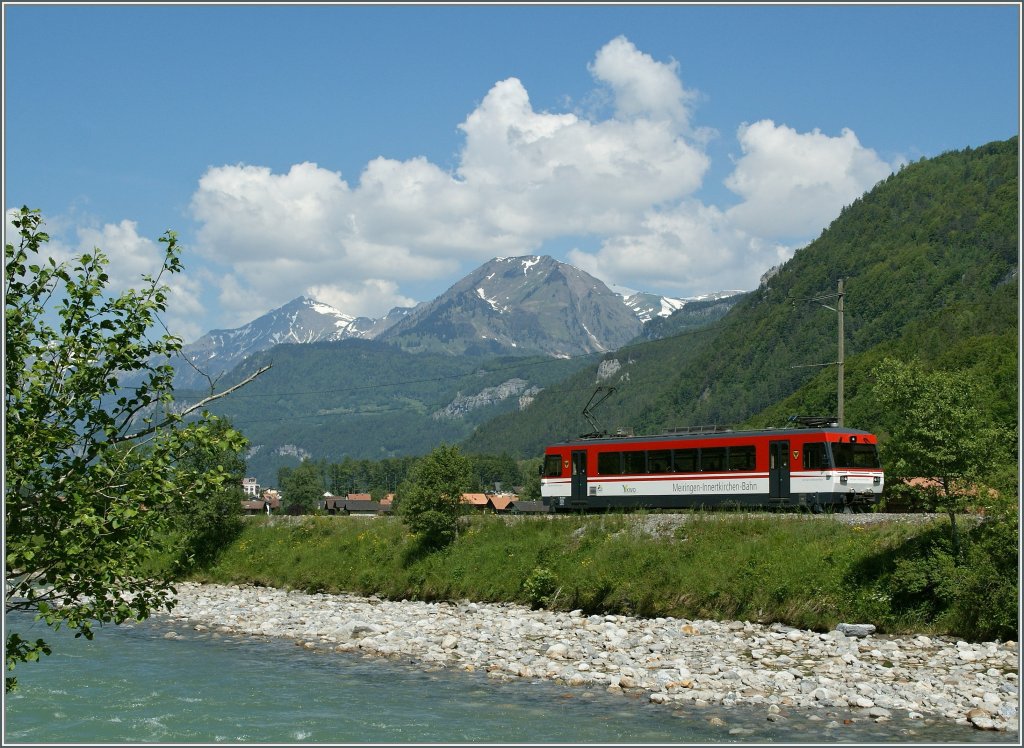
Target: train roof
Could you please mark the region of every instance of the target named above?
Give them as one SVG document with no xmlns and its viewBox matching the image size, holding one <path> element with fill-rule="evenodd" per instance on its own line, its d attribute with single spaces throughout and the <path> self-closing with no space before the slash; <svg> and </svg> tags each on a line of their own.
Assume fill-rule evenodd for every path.
<svg viewBox="0 0 1024 748">
<path fill-rule="evenodd" d="M 552 447 L 565 446 L 580 446 L 592 444 L 625 444 L 641 442 L 724 440 L 739 437 L 758 437 L 775 438 L 800 435 L 805 436 L 817 434 L 826 435 L 862 435 L 871 436 L 869 431 L 830 425 L 816 428 L 800 427 L 773 428 L 754 430 L 735 430 L 729 429 L 713 430 L 682 430 L 650 435 L 619 434 L 615 435 L 586 435 L 574 439 L 551 444 Z"/>
</svg>

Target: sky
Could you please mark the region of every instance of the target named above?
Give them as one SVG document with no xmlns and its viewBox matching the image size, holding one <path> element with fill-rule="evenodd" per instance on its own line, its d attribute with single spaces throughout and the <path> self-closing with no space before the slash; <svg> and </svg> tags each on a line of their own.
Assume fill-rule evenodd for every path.
<svg viewBox="0 0 1024 748">
<path fill-rule="evenodd" d="M 3 6 L 4 86 L 3 203 L 7 213 L 24 205 L 42 210 L 53 256 L 64 259 L 99 247 L 110 259 L 111 290 L 129 287 L 158 266 L 163 232 L 174 230 L 183 248 L 184 271 L 174 277 L 165 323 L 188 343 L 211 329 L 235 328 L 304 294 L 354 316 L 382 317 L 389 309 L 431 299 L 493 257 L 546 254 L 590 272 L 611 286 L 678 297 L 756 288 L 763 273 L 818 237 L 842 209 L 906 163 L 1010 137 L 1020 132 L 1021 17 L 1019 4 L 769 4 L 379 5 L 13 4 Z"/>
</svg>

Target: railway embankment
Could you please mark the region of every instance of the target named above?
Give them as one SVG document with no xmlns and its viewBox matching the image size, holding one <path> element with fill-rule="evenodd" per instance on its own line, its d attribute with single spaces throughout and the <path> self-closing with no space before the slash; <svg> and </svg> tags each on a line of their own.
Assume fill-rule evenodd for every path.
<svg viewBox="0 0 1024 748">
<path fill-rule="evenodd" d="M 414 661 L 427 666 L 487 672 L 490 677 L 506 679 L 547 679 L 571 686 L 645 695 L 652 702 L 674 707 L 742 704 L 762 709 L 767 720 L 787 720 L 804 710 L 821 714 L 823 740 L 842 726 L 836 714 L 847 711 L 884 723 L 896 714 L 912 720 L 948 720 L 986 730 L 1019 731 L 1019 654 L 1016 642 L 969 642 L 948 637 L 876 635 L 870 627 L 839 627 L 824 633 L 784 625 L 662 617 L 649 618 L 573 611 L 536 610 L 510 603 L 394 601 L 343 594 L 306 593 L 264 587 L 184 583 L 178 586 L 176 607 L 165 614 L 173 627 L 187 626 L 220 634 L 289 638 L 309 650 L 349 652 Z"/>
</svg>

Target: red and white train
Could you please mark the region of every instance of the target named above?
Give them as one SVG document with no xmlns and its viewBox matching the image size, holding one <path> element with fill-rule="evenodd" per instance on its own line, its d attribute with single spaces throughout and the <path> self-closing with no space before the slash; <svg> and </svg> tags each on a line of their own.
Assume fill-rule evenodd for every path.
<svg viewBox="0 0 1024 748">
<path fill-rule="evenodd" d="M 541 492 L 544 503 L 554 511 L 574 511 L 611 508 L 682 508 L 739 506 L 758 507 L 804 507 L 816 512 L 878 501 L 884 486 L 884 475 L 878 458 L 876 437 L 868 432 L 840 427 L 818 419 L 806 419 L 815 425 L 809 427 L 747 431 L 684 432 L 650 436 L 608 436 L 588 437 L 547 447 L 541 473 Z"/>
</svg>

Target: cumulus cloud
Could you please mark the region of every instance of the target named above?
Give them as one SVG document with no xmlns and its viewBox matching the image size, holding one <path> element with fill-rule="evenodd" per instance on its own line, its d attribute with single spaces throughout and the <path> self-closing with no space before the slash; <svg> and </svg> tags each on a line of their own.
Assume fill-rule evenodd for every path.
<svg viewBox="0 0 1024 748">
<path fill-rule="evenodd" d="M 648 117 L 655 120 L 670 119 L 688 130 L 690 118 L 690 106 L 695 97 L 694 93 L 684 89 L 678 74 L 678 63 L 674 60 L 670 63 L 659 63 L 649 55 L 640 51 L 623 35 L 605 45 L 597 54 L 594 61 L 588 68 L 592 75 L 612 89 L 617 117 L 629 120 L 639 117 Z"/>
<path fill-rule="evenodd" d="M 241 164 L 213 167 L 204 174 L 192 199 L 192 213 L 199 222 L 198 245 L 204 255 L 231 268 L 232 279 L 224 284 L 219 298 L 233 318 L 251 318 L 254 297 L 268 307 L 284 303 L 303 289 L 317 288 L 348 305 L 339 307 L 351 314 L 380 315 L 405 296 L 397 290 L 403 281 L 444 278 L 495 256 L 541 251 L 545 241 L 570 235 L 615 236 L 640 231 L 650 206 L 682 199 L 699 189 L 710 162 L 705 152 L 685 137 L 691 97 L 676 76 L 677 63 L 658 63 L 620 36 L 599 51 L 591 69 L 597 83 L 610 87 L 617 103 L 615 118 L 591 121 L 575 114 L 535 111 L 523 83 L 514 77 L 496 83 L 459 127 L 465 138 L 456 169 L 450 173 L 421 157 L 402 161 L 381 157 L 368 162 L 355 185 L 311 162 L 296 165 L 280 175 L 265 167 Z M 377 285 L 381 278 L 398 283 L 394 288 Z"/>
<path fill-rule="evenodd" d="M 334 284 L 316 285 L 308 288 L 306 295 L 328 304 L 341 311 L 358 308 L 386 308 L 385 312 L 395 307 L 407 307 L 416 305 L 416 300 L 400 294 L 398 284 L 391 280 L 381 279 L 365 279 L 358 287 L 350 288 Z M 378 312 L 376 316 L 382 316 L 383 312 Z"/>
<path fill-rule="evenodd" d="M 142 236 L 138 232 L 137 222 L 126 219 L 116 223 L 82 226 L 73 229 L 74 238 L 66 239 L 54 231 L 48 218 L 43 228 L 52 238 L 40 248 L 43 257 L 51 257 L 58 262 L 70 262 L 85 254 L 92 254 L 98 249 L 108 259 L 104 270 L 108 276 L 106 292 L 109 297 L 143 285 L 143 275 L 156 276 L 160 273 L 166 247 L 157 240 Z M 159 281 L 169 289 L 167 312 L 161 317 L 169 332 L 187 341 L 195 338 L 203 332 L 195 322 L 204 311 L 200 298 L 202 285 L 199 279 L 181 274 L 164 274 Z M 11 225 L 11 218 L 16 211 L 6 210 L 6 242 L 15 243 L 18 231 Z M 58 216 L 53 223 L 59 232 L 62 221 Z M 162 334 L 163 330 L 157 329 L 154 334 Z"/>
<path fill-rule="evenodd" d="M 809 133 L 798 133 L 792 128 L 765 119 L 753 124 L 740 126 L 737 136 L 743 153 L 726 182 L 727 187 L 743 198 L 743 202 L 728 210 L 729 217 L 738 226 L 753 234 L 767 237 L 808 236 L 820 230 L 839 214 L 842 207 L 852 202 L 894 170 L 894 166 L 882 161 L 873 150 L 863 147 L 854 133 L 845 128 L 839 137 L 830 137 L 816 129 Z"/>
<path fill-rule="evenodd" d="M 567 259 L 610 283 L 683 294 L 754 286 L 763 271 L 792 254 L 791 245 L 812 238 L 847 204 L 893 170 L 848 129 L 833 138 L 816 130 L 805 134 L 765 119 L 737 130 L 741 154 L 725 184 L 742 199 L 727 211 L 696 200 L 711 163 L 705 147 L 711 131 L 694 126 L 697 93 L 684 87 L 676 60 L 658 61 L 621 36 L 598 49 L 588 68 L 599 91 L 607 95 L 613 116 L 535 110 L 523 82 L 513 77 L 496 82 L 458 127 L 464 141 L 450 172 L 422 157 L 400 160 L 382 157 L 371 160 L 351 185 L 341 174 L 307 161 L 279 174 L 264 166 L 240 164 L 211 167 L 200 179 L 190 207 L 199 224 L 197 250 L 229 270 L 217 278 L 224 319 L 238 325 L 301 294 L 314 296 L 352 315 L 380 316 L 393 306 L 413 303 L 403 288 L 410 281 L 450 280 L 495 256 L 543 252 L 548 242 L 577 242 L 598 249 L 572 251 Z"/>
<path fill-rule="evenodd" d="M 203 224 L 198 234 L 199 244 L 206 252 L 223 254 L 230 261 L 240 258 L 253 262 L 275 259 L 299 246 L 304 257 L 311 260 L 330 254 L 331 237 L 347 217 L 349 188 L 340 175 L 307 162 L 292 166 L 288 173 L 276 175 L 267 167 L 240 165 L 211 168 L 200 179 L 198 189 L 192 200 L 193 215 Z"/>
<path fill-rule="evenodd" d="M 696 200 L 688 200 L 670 209 L 648 212 L 638 232 L 608 238 L 596 252 L 570 251 L 570 262 L 603 279 L 614 279 L 616 284 L 669 294 L 688 295 L 716 290 L 740 290 L 754 288 L 764 270 L 792 255 L 791 247 L 753 237 L 734 225 L 725 213 L 713 206 L 707 206 Z"/>
</svg>

